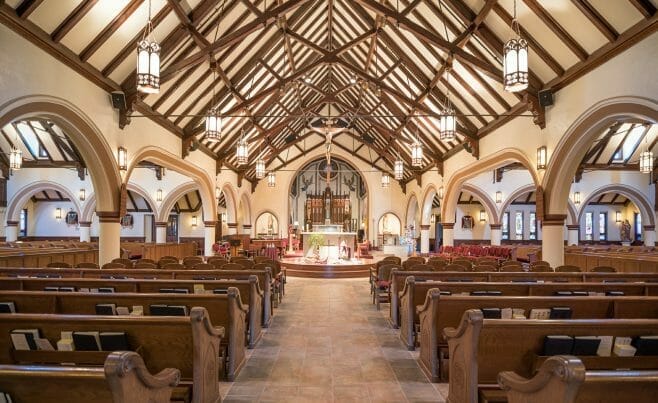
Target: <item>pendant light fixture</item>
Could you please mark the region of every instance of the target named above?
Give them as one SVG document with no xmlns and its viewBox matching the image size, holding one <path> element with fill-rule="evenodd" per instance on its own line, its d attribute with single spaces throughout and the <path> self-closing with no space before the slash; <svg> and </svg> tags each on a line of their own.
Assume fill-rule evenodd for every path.
<svg viewBox="0 0 658 403">
<path fill-rule="evenodd" d="M 504 84 L 505 90 L 511 92 L 518 92 L 527 89 L 528 85 L 528 46 L 527 41 L 520 37 L 520 27 L 517 19 L 516 10 L 516 0 L 514 0 L 514 12 L 511 27 L 513 37 L 505 44 L 503 52 Z"/>
<path fill-rule="evenodd" d="M 397 180 L 402 180 L 404 176 L 404 162 L 400 159 L 399 155 L 394 163 L 394 178 Z"/>
<path fill-rule="evenodd" d="M 12 147 L 9 157 L 9 166 L 10 170 L 15 171 L 17 171 L 21 169 L 22 165 L 22 151 L 15 147 Z"/>
<path fill-rule="evenodd" d="M 245 164 L 247 163 L 248 159 L 248 148 L 247 143 L 244 137 L 244 132 L 242 132 L 242 136 L 241 137 L 238 141 L 236 149 L 236 161 L 238 165 Z"/>
<path fill-rule="evenodd" d="M 148 7 L 148 21 L 142 38 L 137 45 L 137 90 L 144 93 L 151 94 L 158 94 L 160 85 L 160 60 L 159 55 L 160 51 L 160 47 L 153 37 L 153 30 L 151 18 L 151 1 L 149 0 Z"/>
<path fill-rule="evenodd" d="M 274 172 L 270 172 L 268 175 L 267 181 L 268 187 L 275 187 L 276 185 L 276 176 Z"/>
<path fill-rule="evenodd" d="M 452 59 L 451 53 L 445 60 L 446 82 L 446 98 L 444 107 L 439 120 L 439 139 L 442 141 L 454 141 L 456 138 L 456 116 L 450 100 L 450 79 Z M 439 1 L 439 6 L 442 18 L 442 22 L 444 27 L 446 41 L 450 43 L 450 40 L 444 14 L 441 7 L 441 1 Z"/>
<path fill-rule="evenodd" d="M 411 147 L 411 154 L 412 166 L 418 167 L 422 167 L 423 157 L 423 150 L 422 145 L 419 140 L 418 133 L 418 124 L 416 124 L 416 137 Z"/>
<path fill-rule="evenodd" d="M 502 203 L 502 192 L 500 191 L 496 191 L 495 196 L 495 203 L 498 204 Z"/>
<path fill-rule="evenodd" d="M 382 188 L 388 188 L 390 184 L 390 177 L 388 173 L 384 172 L 383 171 L 381 178 L 381 184 Z"/>
<path fill-rule="evenodd" d="M 647 136 L 645 136 L 645 144 L 646 150 L 640 153 L 639 168 L 641 173 L 651 173 L 653 170 L 654 160 L 653 153 L 647 145 Z"/>
<path fill-rule="evenodd" d="M 579 191 L 575 191 L 573 195 L 573 203 L 577 205 L 579 205 L 581 202 L 581 195 Z"/>
<path fill-rule="evenodd" d="M 261 179 L 265 177 L 266 174 L 265 169 L 265 163 L 263 159 L 259 159 L 256 161 L 255 170 L 255 175 L 257 179 Z"/>
</svg>

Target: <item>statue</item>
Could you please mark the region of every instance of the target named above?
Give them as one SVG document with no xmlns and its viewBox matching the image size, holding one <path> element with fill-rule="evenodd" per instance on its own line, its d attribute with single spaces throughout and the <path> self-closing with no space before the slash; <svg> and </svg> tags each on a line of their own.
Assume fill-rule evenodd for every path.
<svg viewBox="0 0 658 403">
<path fill-rule="evenodd" d="M 628 220 L 627 218 L 623 223 L 622 223 L 620 232 L 621 236 L 621 241 L 624 242 L 631 242 L 631 225 Z"/>
</svg>

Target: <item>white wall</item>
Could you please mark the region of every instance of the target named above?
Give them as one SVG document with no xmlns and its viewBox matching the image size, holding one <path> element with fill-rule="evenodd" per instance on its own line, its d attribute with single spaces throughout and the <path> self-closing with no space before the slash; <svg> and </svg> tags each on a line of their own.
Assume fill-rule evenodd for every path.
<svg viewBox="0 0 658 403">
<path fill-rule="evenodd" d="M 489 240 L 491 237 L 489 223 L 488 221 L 480 222 L 480 211 L 485 209 L 480 203 L 475 203 L 473 204 L 459 204 L 457 207 L 457 218 L 455 222 L 454 231 L 454 240 Z M 473 219 L 474 225 L 472 229 L 462 229 L 462 218 L 466 215 L 470 215 Z"/>
</svg>

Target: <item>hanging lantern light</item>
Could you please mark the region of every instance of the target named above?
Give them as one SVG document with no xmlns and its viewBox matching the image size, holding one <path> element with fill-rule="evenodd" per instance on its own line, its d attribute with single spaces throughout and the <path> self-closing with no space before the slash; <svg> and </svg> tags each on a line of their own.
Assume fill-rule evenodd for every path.
<svg viewBox="0 0 658 403">
<path fill-rule="evenodd" d="M 642 173 L 651 173 L 653 169 L 654 160 L 653 156 L 653 152 L 652 152 L 648 150 L 644 150 L 640 155 L 640 159 L 639 164 L 641 174 Z"/>
<path fill-rule="evenodd" d="M 236 160 L 237 164 L 246 164 L 248 160 L 248 147 L 246 141 L 242 137 L 238 142 L 236 149 Z"/>
<path fill-rule="evenodd" d="M 398 159 L 394 162 L 394 178 L 397 180 L 402 180 L 404 176 L 404 163 L 402 160 Z"/>
<path fill-rule="evenodd" d="M 267 179 L 268 187 L 275 187 L 276 185 L 276 176 L 274 172 L 270 172 Z"/>
<path fill-rule="evenodd" d="M 412 144 L 411 149 L 411 154 L 412 166 L 414 166 L 418 167 L 422 166 L 423 156 L 423 151 L 422 146 L 418 140 L 417 140 Z"/>
<path fill-rule="evenodd" d="M 221 141 L 222 127 L 222 121 L 221 117 L 216 109 L 211 108 L 205 118 L 205 140 L 214 143 Z"/>
<path fill-rule="evenodd" d="M 528 46 L 527 41 L 520 37 L 520 31 L 519 24 L 516 17 L 516 0 L 514 3 L 514 15 L 511 25 L 512 33 L 516 35 L 505 44 L 503 54 L 504 80 L 504 87 L 506 91 L 513 92 L 518 92 L 527 89 L 528 85 Z"/>
<path fill-rule="evenodd" d="M 390 177 L 388 173 L 384 172 L 381 177 L 381 184 L 382 188 L 388 188 L 390 184 Z"/>
<path fill-rule="evenodd" d="M 577 205 L 581 203 L 581 196 L 580 192 L 576 191 L 578 192 L 574 192 L 573 197 L 573 203 Z"/>
<path fill-rule="evenodd" d="M 439 136 L 441 141 L 451 141 L 455 140 L 456 136 L 456 117 L 454 109 L 448 107 L 443 111 L 441 116 L 439 122 L 440 135 Z M 449 98 L 447 102 L 449 103 Z"/>
<path fill-rule="evenodd" d="M 9 161 L 9 166 L 10 170 L 20 170 L 22 166 L 22 151 L 16 148 L 12 148 L 10 152 Z"/>
<path fill-rule="evenodd" d="M 264 160 L 260 159 L 259 158 L 256 162 L 255 169 L 255 174 L 256 178 L 260 179 L 264 178 L 266 174 L 265 169 L 265 164 Z"/>
<path fill-rule="evenodd" d="M 151 3 L 149 0 L 148 21 L 142 39 L 137 45 L 137 90 L 144 93 L 151 94 L 158 94 L 160 85 L 160 58 L 159 60 L 160 47 L 153 37 L 153 29 L 151 19 Z"/>
</svg>

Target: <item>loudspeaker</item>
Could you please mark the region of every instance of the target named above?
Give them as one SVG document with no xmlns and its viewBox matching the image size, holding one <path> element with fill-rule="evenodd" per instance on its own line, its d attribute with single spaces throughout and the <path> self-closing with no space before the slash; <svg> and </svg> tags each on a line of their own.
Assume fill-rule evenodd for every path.
<svg viewBox="0 0 658 403">
<path fill-rule="evenodd" d="M 551 90 L 543 90 L 538 93 L 539 102 L 542 107 L 553 106 L 554 102 L 553 94 Z"/>
<path fill-rule="evenodd" d="M 111 93 L 111 97 L 112 105 L 115 109 L 123 110 L 126 110 L 127 107 L 126 102 L 126 98 L 124 92 L 120 91 L 115 91 Z"/>
</svg>

